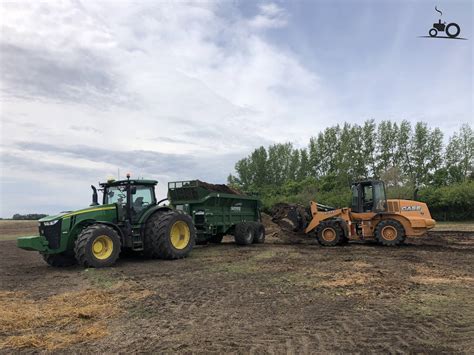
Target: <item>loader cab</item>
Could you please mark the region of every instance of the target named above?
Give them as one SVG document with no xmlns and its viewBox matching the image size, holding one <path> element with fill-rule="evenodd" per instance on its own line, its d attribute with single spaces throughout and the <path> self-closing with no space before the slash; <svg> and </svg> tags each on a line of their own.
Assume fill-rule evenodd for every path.
<svg viewBox="0 0 474 355">
<path fill-rule="evenodd" d="M 386 211 L 386 201 L 385 186 L 383 181 L 375 180 L 367 180 L 363 181 L 357 182 L 352 185 L 352 202 L 351 211 L 358 213 L 378 213 Z"/>
<path fill-rule="evenodd" d="M 127 219 L 132 223 L 137 222 L 143 213 L 151 207 L 156 205 L 155 186 L 158 182 L 154 180 L 129 180 L 111 181 L 100 185 L 103 189 L 103 204 L 117 204 L 119 220 L 123 220 Z"/>
</svg>

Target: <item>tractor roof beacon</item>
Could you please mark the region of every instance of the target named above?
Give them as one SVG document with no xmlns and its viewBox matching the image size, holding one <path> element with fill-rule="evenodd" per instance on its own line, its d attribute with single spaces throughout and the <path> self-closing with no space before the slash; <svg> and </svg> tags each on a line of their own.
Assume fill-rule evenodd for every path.
<svg viewBox="0 0 474 355">
<path fill-rule="evenodd" d="M 102 206 L 98 202 L 97 188 L 91 185 L 93 192 L 91 206 L 81 210 L 65 212 L 39 220 L 39 236 L 21 237 L 17 239 L 18 248 L 39 251 L 47 263 L 53 266 L 66 266 L 78 263 L 85 267 L 105 267 L 114 264 L 121 252 L 132 251 L 142 252 L 151 258 L 174 259 L 186 257 L 195 245 L 196 229 L 190 216 L 165 206 L 160 206 L 161 201 L 156 201 L 155 188 L 157 181 L 131 179 L 127 173 L 127 180 L 111 180 L 100 184 L 103 195 Z"/>
</svg>

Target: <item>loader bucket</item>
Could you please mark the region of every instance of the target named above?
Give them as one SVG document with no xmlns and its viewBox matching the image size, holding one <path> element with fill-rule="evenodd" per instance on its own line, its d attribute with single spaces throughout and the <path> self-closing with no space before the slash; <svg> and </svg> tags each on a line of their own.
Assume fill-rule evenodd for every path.
<svg viewBox="0 0 474 355">
<path fill-rule="evenodd" d="M 272 208 L 271 213 L 273 222 L 279 225 L 282 229 L 293 232 L 303 232 L 305 229 L 310 219 L 310 214 L 305 207 L 295 204 L 278 203 Z"/>
</svg>

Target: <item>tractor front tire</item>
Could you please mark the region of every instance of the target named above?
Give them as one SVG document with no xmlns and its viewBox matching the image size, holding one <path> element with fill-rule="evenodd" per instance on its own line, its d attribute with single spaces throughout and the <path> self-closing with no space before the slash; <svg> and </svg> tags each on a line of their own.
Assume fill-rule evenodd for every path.
<svg viewBox="0 0 474 355">
<path fill-rule="evenodd" d="M 253 243 L 258 244 L 264 243 L 265 239 L 265 228 L 263 224 L 259 222 L 254 222 L 253 224 L 254 232 L 254 236 Z"/>
<path fill-rule="evenodd" d="M 108 267 L 114 264 L 119 256 L 121 249 L 121 243 L 120 238 L 116 231 L 112 228 L 104 225 L 97 224 L 84 228 L 77 238 L 74 247 L 75 256 L 79 264 L 84 267 L 92 267 L 97 268 Z"/>
<path fill-rule="evenodd" d="M 378 242 L 383 245 L 388 246 L 395 246 L 403 243 L 405 239 L 405 232 L 404 228 L 401 223 L 395 220 L 391 219 L 386 219 L 388 220 L 383 220 L 379 223 L 377 225 L 375 229 L 375 235 Z"/>
<path fill-rule="evenodd" d="M 65 267 L 75 265 L 77 264 L 77 261 L 74 256 L 66 253 L 60 253 L 58 254 L 42 254 L 43 259 L 51 266 L 56 267 Z"/>
<path fill-rule="evenodd" d="M 168 211 L 158 215 L 147 230 L 147 236 L 144 238 L 152 243 L 145 246 L 151 250 L 145 250 L 147 254 L 154 258 L 166 259 L 170 260 L 183 258 L 187 256 L 195 245 L 196 237 L 196 229 L 191 218 L 187 215 L 176 211 Z"/>
<path fill-rule="evenodd" d="M 316 235 L 317 239 L 321 245 L 326 246 L 334 246 L 339 245 L 344 243 L 345 239 L 343 231 L 339 223 L 334 221 L 322 221 L 316 229 Z"/>
<path fill-rule="evenodd" d="M 235 226 L 235 233 L 234 235 L 236 244 L 239 245 L 249 245 L 253 243 L 254 237 L 254 229 L 251 223 L 243 222 L 239 223 Z"/>
</svg>

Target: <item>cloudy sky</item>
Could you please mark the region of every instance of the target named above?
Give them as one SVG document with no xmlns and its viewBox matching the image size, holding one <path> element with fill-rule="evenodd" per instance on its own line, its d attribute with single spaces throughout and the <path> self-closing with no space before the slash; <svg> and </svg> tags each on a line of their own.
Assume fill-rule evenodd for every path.
<svg viewBox="0 0 474 355">
<path fill-rule="evenodd" d="M 300 147 L 325 127 L 346 121 L 360 123 L 369 118 L 420 121 L 440 127 L 447 136 L 465 122 L 473 123 L 473 7 L 471 1 L 275 1 L 228 1 L 214 2 L 57 0 L 59 1 L 1 1 L 0 69 L 1 157 L 1 217 L 9 217 L 14 213 L 44 212 L 49 213 L 86 206 L 90 203 L 90 185 L 120 172 L 160 180 L 159 195 L 166 196 L 166 183 L 171 180 L 198 178 L 212 182 L 224 182 L 237 160 L 261 145 L 289 141 Z M 459 23 L 463 40 L 421 38 L 439 18 L 435 5 L 443 12 L 442 21 Z"/>
</svg>

